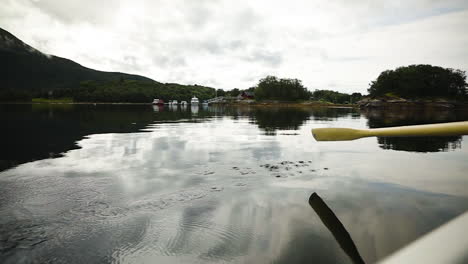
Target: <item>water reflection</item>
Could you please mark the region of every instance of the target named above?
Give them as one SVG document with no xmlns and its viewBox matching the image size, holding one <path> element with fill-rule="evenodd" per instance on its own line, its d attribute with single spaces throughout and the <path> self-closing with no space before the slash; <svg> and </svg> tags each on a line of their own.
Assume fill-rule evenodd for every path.
<svg viewBox="0 0 468 264">
<path fill-rule="evenodd" d="M 164 105 L 153 105 L 152 107 L 154 112 L 160 112 L 164 110 Z"/>
<path fill-rule="evenodd" d="M 353 108 L 345 107 L 317 107 L 315 108 L 310 108 L 309 112 L 313 120 L 322 121 L 331 121 L 336 120 L 340 118 L 346 117 L 350 117 L 354 119 L 357 119 L 361 117 L 361 114 L 354 109 Z"/>
<path fill-rule="evenodd" d="M 373 128 L 425 124 L 449 122 L 462 121 L 468 120 L 468 113 L 465 111 L 458 111 L 447 109 L 418 108 L 414 109 L 394 109 L 390 110 L 376 109 L 371 109 L 364 111 L 364 115 L 368 118 L 368 127 Z M 461 147 L 462 136 L 441 136 L 439 137 L 378 137 L 378 142 L 381 148 L 387 149 L 416 152 L 434 152 L 454 150 Z"/>
<path fill-rule="evenodd" d="M 275 135 L 276 130 L 296 130 L 308 120 L 310 116 L 310 113 L 300 108 L 256 108 L 251 110 L 250 117 L 251 121 L 258 125 L 259 128 L 264 130 L 268 135 Z"/>
<path fill-rule="evenodd" d="M 195 115 L 197 115 L 199 111 L 199 106 L 197 105 L 191 105 L 190 109 L 192 114 Z"/>
<path fill-rule="evenodd" d="M 0 121 L 4 126 L 0 140 L 0 171 L 22 163 L 44 158 L 59 157 L 66 151 L 78 148 L 76 142 L 88 135 L 102 133 L 127 133 L 140 132 L 151 124 L 165 122 L 204 122 L 216 117 L 226 117 L 236 120 L 242 120 L 246 118 L 259 127 L 265 135 L 277 136 L 277 130 L 286 130 L 278 135 L 298 135 L 297 131 L 307 122 L 311 120 L 318 122 L 330 122 L 342 119 L 354 119 L 358 120 L 362 117 L 360 113 L 350 108 L 295 108 L 259 107 L 199 106 L 181 107 L 165 105 L 161 106 L 133 105 L 37 105 L 0 105 L 1 114 Z M 368 126 L 372 128 L 381 127 L 453 121 L 468 120 L 468 114 L 446 110 L 434 112 L 429 110 L 397 111 L 383 111 L 373 110 L 362 113 L 367 119 Z M 384 149 L 402 150 L 417 152 L 432 152 L 453 150 L 461 147 L 461 137 L 432 137 L 430 138 L 378 138 L 379 145 Z"/>
<path fill-rule="evenodd" d="M 261 129 L 254 117 L 258 110 L 252 107 L 235 108 L 219 107 L 198 108 L 197 116 L 191 110 L 162 108 L 155 112 L 152 106 L 101 106 L 97 105 L 60 109 L 50 108 L 14 110 L 8 112 L 17 123 L 7 122 L 8 115 L 2 115 L 3 121 L 27 130 L 23 133 L 33 138 L 31 124 L 19 120 L 35 120 L 54 136 L 63 133 L 72 134 L 65 138 L 81 147 L 63 153 L 62 157 L 29 162 L 0 173 L 0 257 L 4 263 L 31 262 L 93 263 L 98 262 L 140 263 L 350 263 L 349 259 L 321 219 L 310 207 L 307 200 L 312 192 L 319 193 L 340 219 L 354 241 L 363 259 L 372 263 L 392 253 L 468 209 L 467 146 L 448 153 L 427 153 L 382 151 L 374 138 L 342 143 L 330 142 L 319 144 L 310 137 L 310 126 L 337 126 L 366 127 L 367 120 L 352 110 L 340 110 L 326 119 L 313 120 L 314 109 L 302 109 L 295 121 L 267 122 Z M 297 129 L 273 136 L 264 134 L 268 127 Z M 37 140 L 54 142 L 55 138 L 42 135 Z M 9 132 L 16 144 L 22 139 Z M 308 120 L 301 121 L 305 113 L 309 114 Z M 69 123 L 71 128 L 59 130 Z"/>
</svg>

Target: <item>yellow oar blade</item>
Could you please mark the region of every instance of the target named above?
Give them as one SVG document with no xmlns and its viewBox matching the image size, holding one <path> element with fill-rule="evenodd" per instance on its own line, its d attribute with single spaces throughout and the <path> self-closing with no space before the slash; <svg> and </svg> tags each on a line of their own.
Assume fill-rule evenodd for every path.
<svg viewBox="0 0 468 264">
<path fill-rule="evenodd" d="M 317 129 L 312 129 L 312 133 L 314 137 L 317 141 L 341 141 L 352 140 L 360 138 L 366 136 L 366 135 L 365 131 L 356 129 L 346 128 L 315 128 Z"/>
<path fill-rule="evenodd" d="M 436 124 L 422 125 L 406 126 L 385 128 L 369 129 L 359 130 L 361 129 L 339 128 L 320 128 L 312 129 L 312 134 L 317 141 L 335 141 L 352 140 L 364 137 L 374 136 L 389 137 L 418 136 L 443 136 L 464 135 L 468 135 L 468 121 L 461 122 L 457 122 Z"/>
</svg>

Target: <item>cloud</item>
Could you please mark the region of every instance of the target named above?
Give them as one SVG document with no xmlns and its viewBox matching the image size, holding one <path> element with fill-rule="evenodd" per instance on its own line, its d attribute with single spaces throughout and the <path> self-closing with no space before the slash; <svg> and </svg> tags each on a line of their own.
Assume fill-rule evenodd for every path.
<svg viewBox="0 0 468 264">
<path fill-rule="evenodd" d="M 279 66 L 282 62 L 282 54 L 278 52 L 272 52 L 264 50 L 256 50 L 244 58 L 246 59 L 246 60 L 253 63 L 257 62 L 261 62 L 269 66 L 275 67 Z"/>
<path fill-rule="evenodd" d="M 287 2 L 261 0 L 255 1 L 206 0 L 200 1 L 177 0 L 171 1 L 154 0 L 114 1 L 102 1 L 4 0 L 0 15 L 0 26 L 43 52 L 69 58 L 85 66 L 101 70 L 120 71 L 144 75 L 162 82 L 176 82 L 190 84 L 212 85 L 226 89 L 250 87 L 267 74 L 301 79 L 309 89 L 324 89 L 331 88 L 344 92 L 365 92 L 370 81 L 376 78 L 381 71 L 412 63 L 426 63 L 468 70 L 466 29 L 468 25 L 468 1 L 415 0 L 404 4 L 393 1 L 319 1 L 291 0 Z"/>
<path fill-rule="evenodd" d="M 58 21 L 69 24 L 78 23 L 84 23 L 86 22 L 96 24 L 111 20 L 120 6 L 120 1 L 115 0 L 107 1 L 92 1 L 70 0 L 65 1 L 55 0 L 32 0 L 34 1 L 29 1 L 33 7 L 37 8 L 41 11 L 57 19 Z"/>
</svg>

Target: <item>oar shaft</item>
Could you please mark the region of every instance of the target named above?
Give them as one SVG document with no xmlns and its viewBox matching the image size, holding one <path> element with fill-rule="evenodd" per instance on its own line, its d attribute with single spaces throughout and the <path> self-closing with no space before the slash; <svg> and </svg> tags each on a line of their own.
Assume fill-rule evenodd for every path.
<svg viewBox="0 0 468 264">
<path fill-rule="evenodd" d="M 365 137 L 377 136 L 384 137 L 393 137 L 416 136 L 441 136 L 464 135 L 468 135 L 468 121 L 464 121 L 462 122 L 442 123 L 438 124 L 422 125 L 406 126 L 385 128 L 367 129 L 336 128 L 318 128 L 312 129 L 312 134 L 317 141 L 333 141 L 352 140 Z"/>
<path fill-rule="evenodd" d="M 468 134 L 468 120 L 463 122 L 457 122 L 438 124 L 421 125 L 405 126 L 389 128 L 384 128 L 370 129 L 365 132 L 366 136 L 384 136 L 388 137 L 405 136 L 441 136 L 460 135 L 464 135 Z"/>
</svg>

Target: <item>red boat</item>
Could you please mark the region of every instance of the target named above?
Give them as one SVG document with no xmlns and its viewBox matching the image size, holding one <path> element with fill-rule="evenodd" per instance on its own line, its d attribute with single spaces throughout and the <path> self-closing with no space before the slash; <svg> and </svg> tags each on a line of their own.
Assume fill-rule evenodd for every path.
<svg viewBox="0 0 468 264">
<path fill-rule="evenodd" d="M 157 105 L 164 105 L 164 101 L 161 99 L 154 99 L 152 103 L 152 104 Z"/>
</svg>

